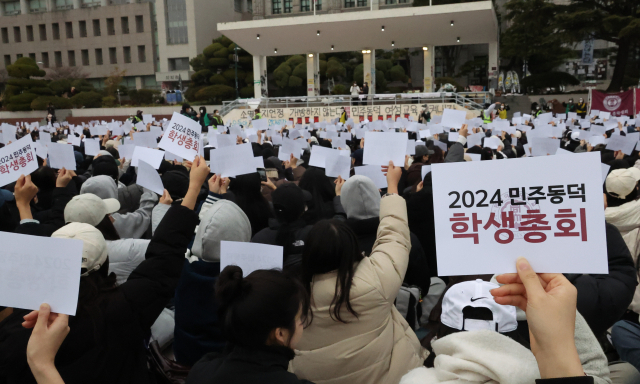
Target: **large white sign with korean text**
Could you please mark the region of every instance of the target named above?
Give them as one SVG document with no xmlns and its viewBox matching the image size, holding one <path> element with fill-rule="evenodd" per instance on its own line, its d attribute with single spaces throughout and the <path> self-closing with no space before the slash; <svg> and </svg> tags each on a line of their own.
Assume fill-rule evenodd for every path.
<svg viewBox="0 0 640 384">
<path fill-rule="evenodd" d="M 479 274 L 493 274 L 515 272 L 515 261 L 519 256 L 527 257 L 536 273 L 582 273 L 605 274 L 608 270 L 600 157 L 599 153 L 585 153 L 572 156 L 547 156 L 499 161 L 449 163 L 432 165 L 433 192 L 438 270 L 438 275 L 445 276 Z"/>
</svg>

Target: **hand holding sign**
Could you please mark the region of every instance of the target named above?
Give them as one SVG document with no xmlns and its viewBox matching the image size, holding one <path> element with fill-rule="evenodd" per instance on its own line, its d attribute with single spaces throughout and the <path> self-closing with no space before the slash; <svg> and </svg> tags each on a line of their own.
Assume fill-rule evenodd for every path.
<svg viewBox="0 0 640 384">
<path fill-rule="evenodd" d="M 158 147 L 190 161 L 192 161 L 199 153 L 199 145 L 201 133 L 201 128 L 200 124 L 178 113 L 174 112 L 168 127 L 165 131 Z"/>
</svg>

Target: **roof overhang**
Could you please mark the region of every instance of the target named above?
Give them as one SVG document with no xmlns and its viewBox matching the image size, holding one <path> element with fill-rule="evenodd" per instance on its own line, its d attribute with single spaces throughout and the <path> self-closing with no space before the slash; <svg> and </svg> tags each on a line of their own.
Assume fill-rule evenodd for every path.
<svg viewBox="0 0 640 384">
<path fill-rule="evenodd" d="M 272 18 L 237 22 L 218 23 L 218 31 L 232 40 L 252 55 L 263 56 L 289 55 L 319 52 L 330 52 L 333 45 L 335 52 L 354 51 L 370 49 L 414 48 L 428 45 L 445 46 L 460 44 L 485 44 L 498 41 L 498 23 L 492 1 L 479 1 L 445 5 L 395 8 L 371 11 L 367 10 L 332 14 Z M 454 20 L 454 26 L 449 25 Z"/>
</svg>

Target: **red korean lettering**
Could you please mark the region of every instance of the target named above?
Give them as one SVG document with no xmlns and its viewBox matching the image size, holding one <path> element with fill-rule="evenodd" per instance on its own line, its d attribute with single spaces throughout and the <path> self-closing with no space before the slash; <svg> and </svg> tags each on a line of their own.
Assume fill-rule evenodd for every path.
<svg viewBox="0 0 640 384">
<path fill-rule="evenodd" d="M 186 149 L 191 149 L 191 148 L 193 145 L 193 139 L 190 137 L 188 137 L 186 141 L 184 146 L 185 146 Z"/>
<path fill-rule="evenodd" d="M 586 208 L 580 208 L 580 231 L 574 231 L 577 226 L 575 219 L 578 215 L 571 210 L 573 209 L 559 209 L 555 217 L 561 219 L 557 221 L 556 225 L 560 232 L 555 232 L 554 237 L 576 237 L 580 236 L 582 241 L 587 241 L 586 220 Z"/>
<path fill-rule="evenodd" d="M 527 213 L 522 215 L 522 221 L 519 230 L 522 232 L 529 232 L 524 235 L 525 241 L 532 243 L 539 243 L 543 242 L 547 239 L 547 235 L 540 231 L 551 230 L 551 226 L 548 225 L 549 222 L 544 220 L 546 218 L 546 214 L 540 213 L 540 210 L 528 210 Z"/>
<path fill-rule="evenodd" d="M 170 139 L 173 143 L 177 135 L 175 130 L 170 130 L 169 134 L 168 135 L 168 139 Z"/>
<path fill-rule="evenodd" d="M 27 162 L 24 156 L 20 156 L 20 158 L 18 160 L 19 163 L 21 168 L 22 168 L 26 167 L 27 163 Z"/>
<path fill-rule="evenodd" d="M 457 233 L 453 235 L 453 238 L 471 238 L 474 240 L 474 244 L 478 244 L 479 242 L 478 228 L 483 222 L 477 218 L 477 214 L 475 213 L 472 214 L 472 221 L 473 233 L 465 233 L 469 230 L 469 226 L 468 222 L 470 217 L 466 217 L 464 213 L 454 213 L 453 215 L 454 217 L 449 220 L 454 223 L 452 225 L 452 231 Z"/>
</svg>

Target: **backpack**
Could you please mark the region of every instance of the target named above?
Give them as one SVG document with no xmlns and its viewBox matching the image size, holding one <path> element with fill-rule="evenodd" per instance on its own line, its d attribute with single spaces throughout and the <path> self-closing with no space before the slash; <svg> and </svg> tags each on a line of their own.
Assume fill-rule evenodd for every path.
<svg viewBox="0 0 640 384">
<path fill-rule="evenodd" d="M 414 330 L 420 329 L 420 319 L 422 315 L 421 296 L 421 292 L 419 286 L 403 284 L 400 289 L 394 304 L 399 312 L 407 321 L 410 327 Z"/>
</svg>

